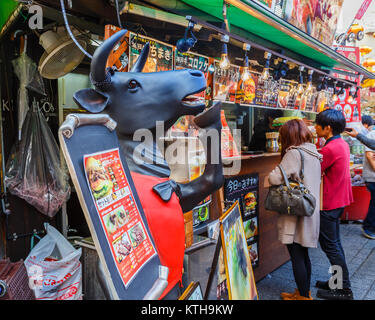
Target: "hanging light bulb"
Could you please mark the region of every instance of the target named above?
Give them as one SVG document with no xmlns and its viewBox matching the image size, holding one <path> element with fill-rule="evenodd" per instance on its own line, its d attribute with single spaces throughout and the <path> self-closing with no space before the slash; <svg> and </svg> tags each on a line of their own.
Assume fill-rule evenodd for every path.
<svg viewBox="0 0 375 320">
<path fill-rule="evenodd" d="M 338 93 L 339 96 L 344 94 L 345 92 L 344 85 L 342 82 L 340 89 Z"/>
<path fill-rule="evenodd" d="M 313 70 L 309 70 L 308 73 L 308 81 L 306 90 L 310 92 L 311 91 L 313 90 L 312 79 Z"/>
<path fill-rule="evenodd" d="M 337 88 L 337 81 L 332 82 L 334 83 L 333 88 L 333 92 L 332 101 L 335 102 L 338 100 L 337 90 L 336 86 Z"/>
<path fill-rule="evenodd" d="M 230 65 L 230 62 L 228 58 L 227 45 L 224 41 L 222 48 L 221 59 L 219 65 L 221 69 L 229 69 Z"/>
<path fill-rule="evenodd" d="M 303 80 L 303 76 L 302 72 L 304 69 L 303 65 L 302 67 L 301 65 L 299 68 L 299 84 L 297 88 L 297 92 L 298 94 L 302 94 L 303 90 L 304 92 Z"/>
<path fill-rule="evenodd" d="M 347 99 L 347 103 L 352 104 L 354 100 L 353 95 L 353 93 L 355 89 L 352 85 L 352 87 L 350 87 L 349 91 L 349 95 Z"/>
<path fill-rule="evenodd" d="M 249 56 L 245 55 L 244 62 L 244 68 L 242 73 L 241 78 L 244 82 L 248 80 L 250 78 L 249 65 L 248 61 L 248 57 Z"/>
<path fill-rule="evenodd" d="M 266 60 L 264 68 L 262 73 L 259 78 L 260 81 L 262 82 L 267 81 L 270 76 L 270 72 L 269 71 L 270 65 L 271 53 L 265 52 L 265 54 L 264 56 Z"/>
<path fill-rule="evenodd" d="M 244 44 L 243 49 L 245 50 L 244 63 L 243 71 L 241 77 L 241 78 L 244 82 L 248 80 L 250 77 L 251 76 L 249 70 L 249 63 L 247 53 L 247 51 L 249 51 L 251 47 L 249 44 L 245 43 Z"/>
</svg>

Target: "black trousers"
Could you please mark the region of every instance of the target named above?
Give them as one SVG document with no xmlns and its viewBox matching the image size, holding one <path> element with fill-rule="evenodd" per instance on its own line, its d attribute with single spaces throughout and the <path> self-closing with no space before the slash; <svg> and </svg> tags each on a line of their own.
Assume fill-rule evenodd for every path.
<svg viewBox="0 0 375 320">
<path fill-rule="evenodd" d="M 340 218 L 345 208 L 337 208 L 339 209 L 320 211 L 320 230 L 319 241 L 322 249 L 327 256 L 332 266 L 339 266 L 342 268 L 343 282 L 343 288 L 350 288 L 351 286 L 349 278 L 349 274 L 344 252 L 341 242 L 340 235 Z"/>
<path fill-rule="evenodd" d="M 297 287 L 301 296 L 309 297 L 309 294 L 311 282 L 311 262 L 309 258 L 308 252 L 308 248 L 304 247 L 297 243 L 289 244 L 287 246 L 291 259 L 294 277 L 296 282 Z"/>
</svg>

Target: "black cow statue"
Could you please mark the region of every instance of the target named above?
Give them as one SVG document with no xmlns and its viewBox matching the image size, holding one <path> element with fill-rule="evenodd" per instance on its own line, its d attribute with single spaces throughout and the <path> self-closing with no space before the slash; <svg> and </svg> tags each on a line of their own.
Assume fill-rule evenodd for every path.
<svg viewBox="0 0 375 320">
<path fill-rule="evenodd" d="M 181 281 L 185 246 L 185 238 L 183 213 L 191 210 L 209 195 L 222 186 L 224 180 L 220 144 L 221 124 L 219 103 L 204 111 L 205 107 L 204 101 L 199 100 L 192 95 L 206 89 L 206 81 L 202 72 L 190 69 L 149 73 L 141 73 L 148 57 L 149 45 L 145 45 L 135 64 L 129 72 L 118 72 L 111 68 L 106 68 L 107 60 L 116 44 L 123 39 L 127 31 L 121 30 L 106 40 L 95 52 L 92 59 L 90 78 L 96 89 L 84 89 L 74 93 L 74 100 L 78 105 L 92 113 L 105 113 L 117 123 L 116 131 L 120 145 L 125 156 L 153 238 L 162 264 L 169 268 L 168 285 L 160 298 L 164 297 Z M 195 115 L 194 122 L 202 130 L 199 137 L 203 144 L 206 154 L 206 164 L 204 173 L 196 179 L 183 185 L 170 179 L 170 169 L 159 151 L 155 133 L 157 121 L 163 121 L 166 132 L 182 115 Z M 134 151 L 141 142 L 133 140 L 133 134 L 140 129 L 149 129 L 154 137 L 151 144 L 145 146 L 150 161 L 139 162 L 134 160 Z M 216 141 L 209 133 L 210 129 L 216 132 Z M 215 157 L 216 161 L 211 161 Z"/>
</svg>

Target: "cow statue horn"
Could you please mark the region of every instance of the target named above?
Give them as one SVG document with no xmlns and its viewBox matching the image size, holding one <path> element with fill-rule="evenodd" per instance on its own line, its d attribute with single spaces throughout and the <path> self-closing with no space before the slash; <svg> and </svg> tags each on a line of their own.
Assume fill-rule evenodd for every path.
<svg viewBox="0 0 375 320">
<path fill-rule="evenodd" d="M 121 30 L 105 41 L 103 43 L 100 47 L 98 47 L 94 53 L 91 63 L 91 68 L 90 79 L 93 84 L 100 89 L 105 89 L 105 85 L 104 87 L 103 84 L 110 84 L 110 73 L 107 72 L 106 69 L 107 60 L 111 52 L 117 43 L 123 39 L 127 32 L 127 30 Z"/>
<path fill-rule="evenodd" d="M 130 71 L 131 72 L 142 72 L 143 69 L 147 61 L 148 56 L 149 52 L 149 42 L 147 42 L 143 48 L 139 56 L 134 65 Z"/>
</svg>

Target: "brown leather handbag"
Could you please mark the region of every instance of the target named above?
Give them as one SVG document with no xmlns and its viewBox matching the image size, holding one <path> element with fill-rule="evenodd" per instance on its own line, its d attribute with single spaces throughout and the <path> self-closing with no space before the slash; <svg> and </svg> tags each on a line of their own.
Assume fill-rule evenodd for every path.
<svg viewBox="0 0 375 320">
<path fill-rule="evenodd" d="M 278 165 L 282 174 L 284 181 L 284 183 L 280 185 L 270 187 L 265 202 L 265 206 L 266 210 L 275 211 L 281 214 L 300 216 L 310 216 L 314 213 L 316 205 L 316 199 L 305 186 L 303 182 L 292 181 L 290 183 L 285 172 L 281 165 Z M 301 181 L 304 179 L 304 157 L 300 149 L 296 148 L 299 152 L 301 156 L 301 170 L 300 175 Z"/>
</svg>

